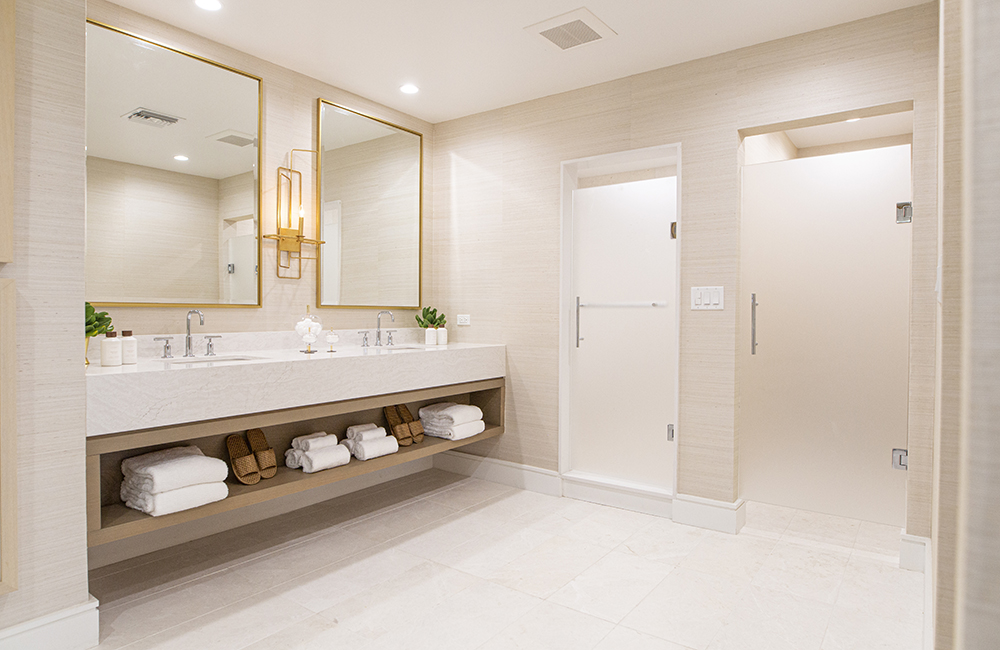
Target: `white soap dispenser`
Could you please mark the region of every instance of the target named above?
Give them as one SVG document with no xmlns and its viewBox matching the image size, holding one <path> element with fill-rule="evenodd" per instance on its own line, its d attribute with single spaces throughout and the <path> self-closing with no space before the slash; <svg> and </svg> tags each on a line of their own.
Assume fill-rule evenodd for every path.
<svg viewBox="0 0 1000 650">
<path fill-rule="evenodd" d="M 137 364 L 137 353 L 138 343 L 136 338 L 132 335 L 132 331 L 128 330 L 122 330 L 123 336 L 121 340 L 122 352 L 122 365 L 133 365 Z"/>
<path fill-rule="evenodd" d="M 101 365 L 104 367 L 122 366 L 122 342 L 117 337 L 117 332 L 111 331 L 106 333 L 106 337 L 101 343 Z"/>
</svg>

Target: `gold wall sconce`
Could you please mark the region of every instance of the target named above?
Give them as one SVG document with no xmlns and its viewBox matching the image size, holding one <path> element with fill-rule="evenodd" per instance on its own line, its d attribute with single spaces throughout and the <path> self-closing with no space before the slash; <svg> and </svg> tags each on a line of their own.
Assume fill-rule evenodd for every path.
<svg viewBox="0 0 1000 650">
<path fill-rule="evenodd" d="M 302 249 L 303 244 L 317 247 L 326 242 L 320 240 L 307 238 L 304 234 L 304 211 L 302 197 L 302 172 L 294 169 L 294 152 L 303 152 L 316 154 L 316 150 L 292 149 L 289 158 L 289 167 L 278 167 L 277 189 L 276 234 L 267 234 L 262 237 L 277 241 L 277 262 L 276 271 L 277 277 L 284 279 L 302 279 L 302 260 L 316 260 L 317 256 L 303 258 Z M 294 209 L 296 194 L 298 201 L 298 212 L 296 216 Z M 294 264 L 296 271 L 294 275 L 290 272 Z M 285 275 L 281 274 L 283 269 L 289 272 Z"/>
</svg>

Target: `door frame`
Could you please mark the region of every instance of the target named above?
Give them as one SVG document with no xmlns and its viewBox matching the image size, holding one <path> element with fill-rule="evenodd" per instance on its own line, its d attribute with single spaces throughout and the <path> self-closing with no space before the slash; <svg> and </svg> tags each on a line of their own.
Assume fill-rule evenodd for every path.
<svg viewBox="0 0 1000 650">
<path fill-rule="evenodd" d="M 619 174 L 659 167 L 676 166 L 677 190 L 677 241 L 675 297 L 678 302 L 675 325 L 677 360 L 674 370 L 675 388 L 673 396 L 676 416 L 674 445 L 678 451 L 681 433 L 677 425 L 680 420 L 679 390 L 680 386 L 680 341 L 681 285 L 680 279 L 682 252 L 682 188 L 681 142 L 569 160 L 561 163 L 560 211 L 561 215 L 560 260 L 559 378 L 558 471 L 563 480 L 564 495 L 571 483 L 583 484 L 624 493 L 624 500 L 615 499 L 610 505 L 616 505 L 649 511 L 649 507 L 630 501 L 635 497 L 643 498 L 670 499 L 677 493 L 677 452 L 674 457 L 673 488 L 669 493 L 625 481 L 573 471 L 571 467 L 570 396 L 570 358 L 575 340 L 575 295 L 573 291 L 573 191 L 579 188 L 579 178 Z M 587 500 L 602 500 L 598 497 Z"/>
</svg>

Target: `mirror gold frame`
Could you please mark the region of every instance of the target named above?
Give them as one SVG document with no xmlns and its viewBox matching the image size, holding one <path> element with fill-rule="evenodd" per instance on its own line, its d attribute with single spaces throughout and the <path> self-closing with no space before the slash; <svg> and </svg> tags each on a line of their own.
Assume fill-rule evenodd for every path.
<svg viewBox="0 0 1000 650">
<path fill-rule="evenodd" d="M 316 218 L 315 225 L 318 238 L 322 239 L 321 227 L 322 203 L 322 109 L 324 105 L 330 106 L 418 136 L 420 144 L 419 159 L 418 234 L 418 300 L 416 305 L 322 305 L 322 245 L 317 248 L 316 281 L 316 304 L 318 308 L 327 309 L 394 309 L 398 310 L 419 309 L 422 302 L 423 240 L 423 231 L 424 147 L 423 134 L 408 128 L 319 97 L 317 104 L 317 149 L 316 204 Z"/>
<path fill-rule="evenodd" d="M 194 308 L 241 308 L 248 309 L 261 308 L 263 299 L 262 273 L 263 261 L 263 221 L 262 217 L 263 195 L 263 141 L 263 79 L 257 76 L 219 62 L 188 52 L 95 20 L 87 19 L 87 24 L 107 29 L 149 44 L 255 80 L 258 87 L 257 98 L 258 102 L 257 129 L 257 159 L 256 163 L 257 187 L 256 192 L 257 212 L 256 216 L 257 226 L 256 230 L 257 244 L 257 304 L 193 303 L 127 302 L 92 302 L 95 306 L 116 307 L 171 307 Z"/>
</svg>

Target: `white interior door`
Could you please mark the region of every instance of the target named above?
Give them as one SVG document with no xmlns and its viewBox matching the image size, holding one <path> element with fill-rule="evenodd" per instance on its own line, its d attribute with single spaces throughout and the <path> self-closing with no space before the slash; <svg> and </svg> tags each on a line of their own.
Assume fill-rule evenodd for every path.
<svg viewBox="0 0 1000 650">
<path fill-rule="evenodd" d="M 896 223 L 896 203 L 911 200 L 909 145 L 747 166 L 743 170 L 742 269 L 743 332 L 752 332 L 751 294 L 756 295 L 756 353 L 752 354 L 751 339 L 741 341 L 740 473 L 743 498 L 901 526 L 905 516 L 905 471 L 892 469 L 892 448 L 906 448 L 907 434 L 910 225 Z"/>
<path fill-rule="evenodd" d="M 671 222 L 676 221 L 676 176 L 573 191 L 573 292 L 580 300 L 576 324 L 580 341 L 572 340 L 570 354 L 570 470 L 662 490 L 673 491 L 676 443 L 667 441 L 667 425 L 676 423 L 677 331 L 677 247 L 670 235 Z"/>
</svg>

